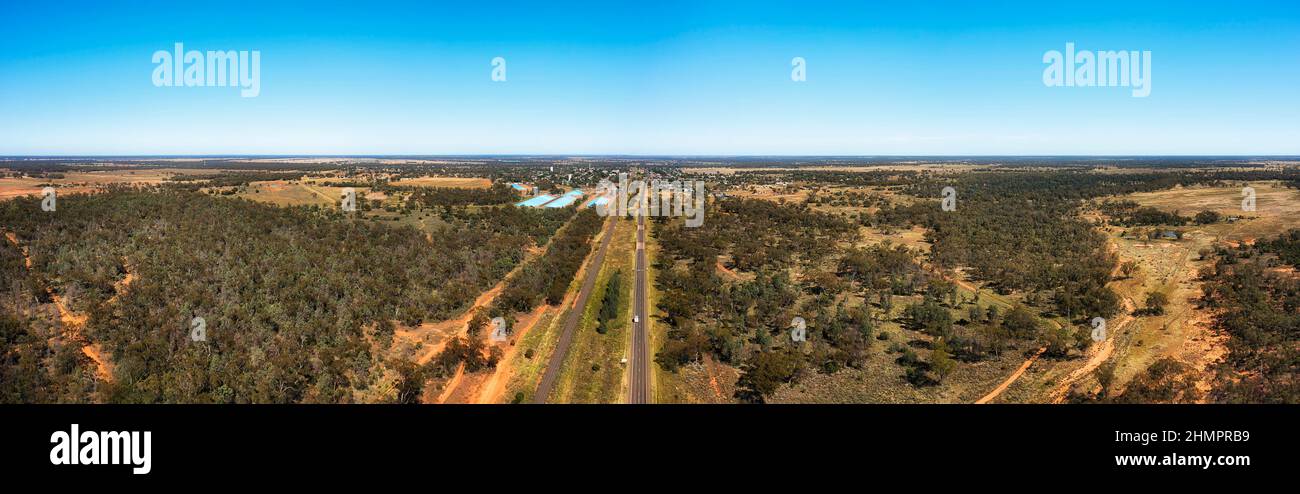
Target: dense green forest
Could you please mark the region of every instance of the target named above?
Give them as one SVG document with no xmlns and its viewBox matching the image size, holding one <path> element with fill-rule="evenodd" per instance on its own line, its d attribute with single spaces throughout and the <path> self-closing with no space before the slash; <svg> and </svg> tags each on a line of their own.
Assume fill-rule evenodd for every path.
<svg viewBox="0 0 1300 494">
<path fill-rule="evenodd" d="M 574 276 L 589 252 L 592 238 L 599 230 L 604 220 L 591 208 L 579 211 L 572 220 L 548 246 L 546 254 L 530 261 L 511 277 L 490 311 L 492 317 L 511 315 L 516 312 L 526 312 L 543 302 L 554 306 L 561 302 Z M 524 208 L 510 208 L 522 211 L 532 211 Z"/>
<path fill-rule="evenodd" d="M 1180 215 L 1178 211 L 1172 212 L 1166 212 L 1150 207 L 1140 207 L 1136 202 L 1130 201 L 1103 201 L 1098 208 L 1112 219 L 1114 223 L 1125 226 L 1154 226 L 1158 225 L 1181 226 L 1192 219 Z"/>
<path fill-rule="evenodd" d="M 503 356 L 501 346 L 489 345 L 480 335 L 482 328 L 488 324 L 488 318 L 500 316 L 505 320 L 507 333 L 513 333 L 513 321 L 517 312 L 525 312 L 544 302 L 553 305 L 559 304 L 591 247 L 591 241 L 601 227 L 602 220 L 593 209 L 584 209 L 572 215 L 572 208 L 551 209 L 505 208 L 530 215 L 556 216 L 556 210 L 569 213 L 573 220 L 560 231 L 546 248 L 545 254 L 530 260 L 506 280 L 505 287 L 490 308 L 476 310 L 468 323 L 467 336 L 453 336 L 434 359 L 423 365 L 402 361 L 393 363 L 399 376 L 397 403 L 419 403 L 421 392 L 430 378 L 448 378 L 463 364 L 465 372 L 471 373 L 496 366 Z"/>
<path fill-rule="evenodd" d="M 444 319 L 457 314 L 522 260 L 525 249 L 545 243 L 551 232 L 540 231 L 541 226 L 557 227 L 572 210 L 546 211 L 504 207 L 450 215 L 432 232 L 360 220 L 340 212 L 308 207 L 283 208 L 166 188 L 147 191 L 119 188 L 109 192 L 61 197 L 57 212 L 42 212 L 35 197 L 0 202 L 0 223 L 30 250 L 34 266 L 25 276 L 11 246 L 0 252 L 11 302 L 2 320 L 6 401 L 75 401 L 89 398 L 61 391 L 41 391 L 47 376 L 65 376 L 77 354 L 42 347 L 36 331 L 41 319 L 25 309 L 39 301 L 39 287 L 48 287 L 89 318 L 82 332 L 91 340 L 103 344 L 115 363 L 112 383 L 96 398 L 114 402 L 350 402 L 354 392 L 373 385 L 385 365 L 372 344 L 373 328 L 391 328 L 393 319 L 408 325 Z M 207 342 L 190 342 L 189 325 L 193 317 L 205 318 Z M 128 289 L 120 285 L 129 273 L 134 278 Z"/>
<path fill-rule="evenodd" d="M 409 201 L 411 205 L 416 205 L 426 208 L 453 206 L 482 205 L 495 205 L 512 203 L 520 200 L 521 196 L 512 188 L 502 183 L 497 183 L 488 188 L 445 188 L 411 187 L 405 189 L 410 191 Z"/>
<path fill-rule="evenodd" d="M 308 175 L 304 172 L 266 172 L 228 171 L 212 175 L 200 174 L 187 175 L 181 174 L 171 177 L 170 181 L 185 188 L 196 190 L 203 187 L 225 187 L 242 186 L 259 181 L 290 180 L 299 180 Z"/>
<path fill-rule="evenodd" d="M 49 294 L 42 289 L 34 276 L 25 269 L 21 249 L 4 239 L 0 239 L 0 280 L 4 280 L 0 288 L 0 403 L 78 403 L 90 401 L 90 396 L 95 388 L 94 376 L 87 357 L 83 355 L 78 345 L 55 338 L 61 331 L 49 322 L 35 317 L 29 317 L 27 311 L 38 300 L 50 301 Z"/>
</svg>

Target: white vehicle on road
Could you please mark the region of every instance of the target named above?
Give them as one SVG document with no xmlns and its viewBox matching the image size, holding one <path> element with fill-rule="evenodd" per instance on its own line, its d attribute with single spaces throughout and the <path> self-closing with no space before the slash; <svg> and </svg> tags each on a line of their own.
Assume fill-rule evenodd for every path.
<svg viewBox="0 0 1300 494">
<path fill-rule="evenodd" d="M 635 315 L 633 321 L 635 323 L 639 323 L 639 315 Z"/>
</svg>

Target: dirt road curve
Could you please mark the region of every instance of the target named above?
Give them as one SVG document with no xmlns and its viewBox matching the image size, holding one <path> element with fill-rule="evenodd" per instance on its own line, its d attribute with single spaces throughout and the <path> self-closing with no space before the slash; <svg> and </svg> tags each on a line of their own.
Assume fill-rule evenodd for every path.
<svg viewBox="0 0 1300 494">
<path fill-rule="evenodd" d="M 1136 308 L 1132 300 L 1126 297 L 1122 299 L 1123 313 L 1115 322 L 1114 329 L 1110 331 L 1105 341 L 1098 345 L 1094 345 L 1089 348 L 1088 358 L 1084 365 L 1067 375 L 1053 392 L 1052 397 L 1052 403 L 1063 403 L 1067 397 L 1070 388 L 1076 383 L 1088 376 L 1111 356 L 1115 348 L 1115 335 L 1122 334 L 1135 319 L 1131 314 Z"/>
<path fill-rule="evenodd" d="M 574 304 L 567 312 L 556 347 L 550 358 L 536 392 L 533 397 L 533 403 L 545 403 L 557 379 L 565 357 L 572 343 L 573 335 L 581 319 L 591 292 L 598 277 L 600 269 L 603 264 L 606 252 L 612 238 L 616 219 L 612 218 L 606 220 L 602 237 L 601 243 L 595 255 L 586 268 L 586 275 Z"/>
<path fill-rule="evenodd" d="M 63 325 L 64 337 L 81 344 L 83 354 L 92 360 L 96 367 L 95 374 L 103 382 L 113 382 L 113 371 L 108 354 L 100 345 L 92 343 L 81 333 L 81 329 L 89 318 L 85 315 L 79 314 L 72 311 L 63 298 L 51 290 L 46 289 L 58 312 Z M 5 232 L 5 237 L 19 249 L 23 255 L 26 268 L 30 271 L 34 265 L 27 247 L 20 244 L 15 234 L 11 232 Z M 128 283 L 133 278 L 129 276 L 125 283 Z"/>
<path fill-rule="evenodd" d="M 1088 358 L 1084 365 L 1067 375 L 1053 392 L 1051 396 L 1053 403 L 1063 403 L 1066 398 L 1071 387 L 1080 380 L 1089 375 L 1103 363 L 1110 358 L 1115 348 L 1115 338 L 1126 331 L 1129 325 L 1135 321 L 1133 314 L 1137 308 L 1136 303 L 1129 297 L 1121 295 L 1121 315 L 1116 319 L 1109 322 L 1106 340 L 1099 345 L 1092 345 L 1088 350 Z M 1107 246 L 1108 251 L 1112 253 L 1118 253 L 1118 247 L 1113 239 L 1108 241 Z M 1120 263 L 1117 263 L 1111 274 L 1112 279 L 1117 278 L 1120 273 Z"/>
<path fill-rule="evenodd" d="M 1122 314 L 1115 322 L 1114 328 L 1110 330 L 1106 340 L 1097 345 L 1092 345 L 1088 350 L 1088 359 L 1083 366 L 1067 375 L 1059 384 L 1050 397 L 1053 403 L 1062 403 L 1065 399 L 1069 389 L 1072 385 L 1088 375 L 1110 357 L 1114 348 L 1114 335 L 1121 334 L 1134 319 L 1131 314 L 1136 308 L 1134 302 L 1127 297 L 1121 297 Z M 996 388 L 974 403 L 978 404 L 987 404 L 998 396 L 1019 378 L 1042 354 L 1047 348 L 1043 347 L 1024 362 L 1012 375 Z M 1111 273 L 1111 279 L 1118 277 L 1121 265 L 1117 262 Z M 1113 253 L 1118 250 L 1112 239 L 1107 246 L 1109 251 Z"/>
<path fill-rule="evenodd" d="M 1045 351 L 1047 347 L 1041 347 L 1014 372 L 996 388 L 975 402 L 975 404 L 987 404 L 998 396 L 1019 378 Z"/>
</svg>

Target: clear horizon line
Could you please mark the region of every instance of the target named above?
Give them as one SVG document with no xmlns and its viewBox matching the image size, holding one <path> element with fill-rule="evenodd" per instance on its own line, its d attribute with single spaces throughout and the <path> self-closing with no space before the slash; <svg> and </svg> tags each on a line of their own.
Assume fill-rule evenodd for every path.
<svg viewBox="0 0 1300 494">
<path fill-rule="evenodd" d="M 117 159 L 180 158 L 234 159 L 245 158 L 479 158 L 563 158 L 567 157 L 580 158 L 769 158 L 864 159 L 881 158 L 885 159 L 908 158 L 1158 158 L 1162 157 L 1181 158 L 1289 158 L 1300 159 L 1300 154 L 1279 153 L 1217 154 L 1038 154 L 635 154 L 603 153 L 469 153 L 431 154 L 415 153 L 365 154 L 323 154 L 301 153 L 274 154 L 254 153 L 245 154 L 231 153 L 209 154 L 146 154 L 0 154 L 0 159 L 73 159 L 94 158 Z"/>
</svg>

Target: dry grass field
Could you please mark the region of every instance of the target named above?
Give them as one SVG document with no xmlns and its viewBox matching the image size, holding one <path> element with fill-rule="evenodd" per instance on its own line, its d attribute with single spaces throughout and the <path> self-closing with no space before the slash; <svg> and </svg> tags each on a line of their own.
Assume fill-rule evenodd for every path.
<svg viewBox="0 0 1300 494">
<path fill-rule="evenodd" d="M 1242 212 L 1242 187 L 1182 187 L 1156 192 L 1133 194 L 1123 198 L 1170 212 L 1175 210 L 1186 216 L 1190 216 L 1201 210 L 1213 210 L 1224 216 L 1246 217 L 1245 221 L 1218 224 L 1207 227 L 1207 234 L 1228 241 L 1251 241 L 1260 237 L 1278 234 L 1300 225 L 1300 192 L 1271 182 L 1246 183 L 1256 192 L 1256 212 Z"/>
<path fill-rule="evenodd" d="M 1118 315 L 1107 322 L 1110 338 L 1106 344 L 1094 346 L 1101 354 L 1090 354 L 1088 359 L 1069 360 L 1052 365 L 1037 365 L 1009 394 L 1014 401 L 1060 401 L 1071 383 L 1081 390 L 1097 391 L 1101 388 L 1091 370 L 1105 361 L 1114 365 L 1115 377 L 1109 394 L 1114 395 L 1157 360 L 1170 357 L 1203 371 L 1224 356 L 1226 336 L 1215 332 L 1209 327 L 1211 314 L 1195 307 L 1202 290 L 1197 272 L 1211 261 L 1201 258 L 1201 252 L 1220 244 L 1231 245 L 1277 234 L 1287 229 L 1300 227 L 1300 192 L 1272 183 L 1251 183 L 1257 195 L 1257 211 L 1244 213 L 1241 208 L 1242 187 L 1179 187 L 1167 190 L 1133 194 L 1110 199 L 1130 200 L 1142 205 L 1190 217 L 1203 209 L 1241 218 L 1235 221 L 1167 228 L 1184 232 L 1182 240 L 1148 239 L 1138 233 L 1149 228 L 1108 227 L 1104 229 L 1121 263 L 1132 262 L 1138 267 L 1130 277 L 1119 276 L 1110 285 L 1130 308 L 1142 308 L 1148 293 L 1159 292 L 1168 297 L 1169 303 L 1162 315 Z M 1210 372 L 1200 372 L 1198 386 L 1203 392 L 1209 389 Z"/>
<path fill-rule="evenodd" d="M 487 188 L 491 186 L 491 180 L 484 178 L 446 177 L 428 176 L 423 177 L 402 179 L 392 182 L 392 185 L 399 186 L 405 186 L 455 188 Z"/>
<path fill-rule="evenodd" d="M 304 182 L 280 180 L 251 182 L 248 186 L 239 188 L 235 195 L 237 197 L 273 204 L 279 206 L 300 206 L 311 205 L 328 206 L 340 204 L 344 187 L 308 184 Z M 382 199 L 382 197 L 373 197 L 368 188 L 364 187 L 355 188 L 358 198 Z"/>
<path fill-rule="evenodd" d="M 59 193 L 81 193 L 90 191 L 100 186 L 112 184 L 138 184 L 149 185 L 161 183 L 177 175 L 213 175 L 224 171 L 216 169 L 150 168 L 125 168 L 118 170 L 86 171 L 70 171 L 63 174 L 63 178 L 9 177 L 0 178 L 0 199 L 29 195 L 39 195 L 43 187 L 48 185 L 56 187 Z"/>
<path fill-rule="evenodd" d="M 1200 252 L 1219 244 L 1233 245 L 1275 235 L 1292 228 L 1300 228 L 1300 191 L 1265 182 L 1250 184 L 1256 191 L 1256 212 L 1241 211 L 1241 187 L 1192 187 L 1129 195 L 1123 198 L 1148 206 L 1189 216 L 1201 210 L 1213 210 L 1224 216 L 1245 217 L 1241 220 L 1200 226 L 1187 226 L 1182 240 L 1148 240 L 1119 236 L 1121 228 L 1113 228 L 1111 236 L 1121 260 L 1135 262 L 1140 268 L 1132 278 L 1117 281 L 1113 286 L 1121 295 L 1141 303 L 1151 291 L 1166 293 L 1170 302 L 1163 315 L 1139 317 L 1124 334 L 1117 335 L 1115 355 L 1117 384 L 1122 386 L 1160 357 L 1172 357 L 1202 370 L 1223 356 L 1226 337 L 1209 329 L 1210 314 L 1194 307 L 1201 292 L 1197 272 L 1210 261 L 1201 259 Z M 1202 389 L 1208 389 L 1208 382 L 1203 378 Z"/>
</svg>

